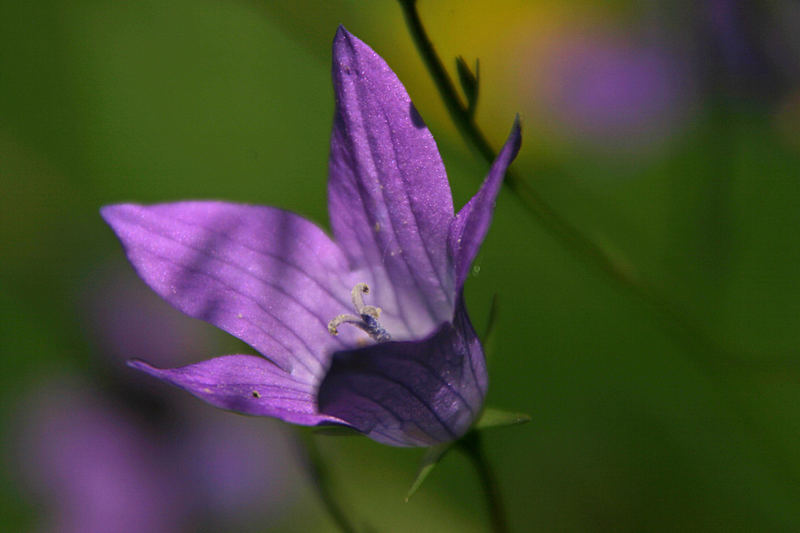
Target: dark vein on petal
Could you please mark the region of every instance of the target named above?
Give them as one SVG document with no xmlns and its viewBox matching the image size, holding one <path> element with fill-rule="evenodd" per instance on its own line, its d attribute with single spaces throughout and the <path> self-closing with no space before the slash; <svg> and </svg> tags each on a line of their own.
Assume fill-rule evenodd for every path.
<svg viewBox="0 0 800 533">
<path fill-rule="evenodd" d="M 397 289 L 392 282 L 392 277 L 386 267 L 384 258 L 385 251 L 381 252 L 382 248 L 379 238 L 379 232 L 369 231 L 370 236 L 375 245 L 375 249 L 378 254 L 378 263 L 385 274 L 388 283 L 391 287 L 397 316 L 401 319 L 409 333 L 413 332 L 404 309 L 400 302 Z M 373 227 L 376 222 L 381 223 L 371 215 L 372 210 L 368 206 L 368 202 L 371 198 L 370 193 L 361 179 L 355 179 L 355 185 L 361 205 L 369 227 Z M 362 170 L 358 156 L 353 157 L 353 167 Z M 367 259 L 368 267 L 372 271 L 372 261 Z M 378 178 L 378 190 L 383 186 Z M 355 175 L 362 175 L 364 172 L 354 172 Z M 378 175 L 377 167 L 373 165 L 376 175 Z M 357 105 L 360 117 L 361 106 Z M 363 126 L 364 121 L 363 117 L 360 122 Z M 351 126 L 347 123 L 347 130 Z"/>
<path fill-rule="evenodd" d="M 402 264 L 406 264 L 405 265 L 409 280 L 410 278 L 416 287 L 415 295 L 417 300 L 421 300 L 421 302 L 428 312 L 435 323 L 437 319 L 436 313 L 431 304 L 425 296 L 425 292 L 422 287 L 418 278 L 414 275 L 414 271 L 409 261 L 408 255 L 401 242 L 394 218 L 391 214 L 391 210 L 387 209 L 387 213 L 390 223 L 389 225 L 395 241 L 400 249 L 400 255 L 402 258 Z M 376 139 L 370 135 L 369 140 L 370 150 L 375 161 L 375 154 L 380 155 L 379 151 L 376 151 L 375 143 Z M 380 197 L 384 205 L 390 205 L 386 200 L 385 190 L 381 185 L 378 189 Z M 396 261 L 398 268 L 401 263 L 400 261 Z M 409 330 L 412 333 L 418 333 Z M 385 112 L 384 117 L 386 121 Z M 394 146 L 392 148 L 394 153 Z"/>
<path fill-rule="evenodd" d="M 415 391 L 407 385 L 386 374 L 375 369 L 371 368 L 365 375 L 370 376 L 376 376 L 396 385 L 403 389 L 411 396 L 417 400 L 424 408 L 430 412 L 437 421 L 445 430 L 451 438 L 455 439 L 457 435 L 454 432 L 441 418 L 434 408 Z M 425 431 L 429 436 L 434 437 L 426 431 Z"/>
<path fill-rule="evenodd" d="M 400 424 L 405 420 L 393 410 L 383 404 L 376 399 L 366 395 L 365 393 L 352 382 L 352 379 L 348 379 L 349 383 L 347 393 L 360 398 L 374 405 L 380 409 L 386 412 Z M 359 408 L 351 405 L 348 409 L 352 409 L 355 408 L 363 412 L 370 413 L 371 417 L 375 419 L 374 425 L 379 425 L 379 417 L 375 414 L 363 408 Z"/>
<path fill-rule="evenodd" d="M 249 271 L 245 266 L 231 260 L 226 255 L 220 256 L 214 255 L 202 248 L 197 247 L 181 241 L 166 234 L 150 230 L 153 233 L 161 237 L 184 246 L 188 249 L 196 251 L 201 255 L 212 260 L 232 267 L 268 287 L 286 296 L 288 300 L 295 302 L 298 306 L 307 312 L 311 317 L 322 325 L 327 329 L 327 323 L 316 314 L 317 313 L 295 296 L 283 289 L 281 285 L 273 281 L 264 278 Z M 236 290 L 235 292 L 244 295 L 241 291 Z M 140 224 L 141 228 L 145 226 Z M 256 300 L 250 297 L 254 302 Z M 338 342 L 343 345 L 342 341 Z"/>
<path fill-rule="evenodd" d="M 343 159 L 342 163 L 350 169 L 353 180 L 340 180 L 339 187 L 352 187 L 361 206 L 361 211 L 364 215 L 368 227 L 372 227 L 375 222 L 370 220 L 369 211 L 365 197 L 369 196 L 362 181 L 355 177 L 361 175 L 359 159 L 350 143 L 340 140 L 339 142 L 338 152 Z M 359 265 L 351 265 L 351 269 L 364 268 L 370 272 L 373 282 L 378 282 L 379 277 L 376 273 L 376 267 L 379 267 L 385 277 L 389 277 L 385 268 L 378 259 L 374 261 L 359 237 L 355 234 L 356 241 L 361 250 L 361 260 Z M 337 96 L 337 111 L 334 121 L 334 139 L 340 136 L 344 139 L 353 139 L 349 132 L 352 128 L 350 122 L 341 108 L 342 105 Z M 395 311 L 391 311 L 386 301 L 382 301 L 383 311 L 396 316 L 405 324 L 406 330 L 410 331 L 406 317 L 402 314 L 396 292 L 389 282 L 389 287 L 379 287 L 391 289 L 391 297 L 394 301 L 394 307 Z M 379 252 L 380 248 L 375 232 L 370 231 L 370 237 L 375 244 L 375 250 Z"/>
<path fill-rule="evenodd" d="M 135 220 L 133 223 L 147 230 L 151 233 L 180 245 L 209 259 L 229 266 L 268 287 L 286 296 L 287 300 L 294 302 L 309 315 L 327 330 L 327 323 L 303 302 L 283 289 L 279 284 L 261 277 L 251 272 L 245 267 L 226 258 L 213 255 L 203 248 L 199 248 L 183 242 L 169 235 L 155 231 Z M 188 270 L 192 270 L 216 280 L 233 291 L 254 302 L 261 309 L 282 324 L 284 322 L 268 311 L 256 300 L 216 278 L 195 268 L 191 269 L 164 257 L 169 262 Z M 297 336 L 309 350 L 310 354 L 319 361 L 314 352 L 302 338 L 291 329 L 286 328 Z M 347 347 L 341 339 L 331 338 L 341 346 Z"/>
<path fill-rule="evenodd" d="M 459 400 L 460 400 L 473 416 L 475 415 L 475 411 L 472 405 L 464 398 L 462 394 L 443 378 L 435 369 L 419 359 L 401 356 L 393 353 L 385 353 L 380 356 L 385 359 L 391 359 L 403 364 L 413 364 L 418 366 L 426 371 L 438 381 L 442 385 L 446 388 Z M 441 351 L 441 347 L 437 346 L 437 350 Z"/>
<path fill-rule="evenodd" d="M 345 308 L 349 308 L 349 301 L 345 298 L 332 292 L 330 288 L 296 264 L 288 261 L 279 255 L 269 250 L 263 250 L 252 247 L 241 240 L 227 233 L 209 227 L 199 223 L 193 222 L 177 216 L 168 217 L 154 213 L 150 213 L 157 217 L 171 221 L 176 220 L 190 227 L 196 227 L 201 228 L 211 234 L 225 237 L 228 242 L 234 243 L 258 255 L 264 255 L 293 269 L 301 273 L 326 293 L 334 300 L 342 304 Z M 309 250 L 313 249 L 309 245 L 300 239 L 296 239 L 294 242 L 302 245 Z M 314 250 L 312 253 L 318 260 L 321 267 L 327 269 L 331 268 L 321 261 Z"/>
<path fill-rule="evenodd" d="M 393 283 L 392 277 L 389 271 L 385 266 L 385 262 L 383 258 L 385 251 L 381 252 L 382 248 L 378 239 L 378 232 L 369 231 L 372 239 L 375 244 L 375 249 L 382 255 L 377 259 L 384 264 L 384 271 L 386 272 L 389 283 L 391 285 L 398 317 L 403 321 L 409 334 L 413 333 L 404 306 L 401 305 L 397 289 Z M 355 104 L 350 110 L 354 120 L 358 118 L 358 123 L 363 126 L 367 123 L 363 116 L 361 100 L 371 101 L 369 96 L 361 85 L 362 84 L 350 81 L 356 93 Z M 380 178 L 381 174 L 375 164 L 375 140 L 374 136 L 369 134 L 370 128 L 364 127 L 362 128 L 366 133 L 370 155 L 370 159 L 373 164 L 369 166 L 375 171 L 376 178 L 378 176 L 378 189 L 385 205 L 385 198 L 383 198 L 382 182 Z M 369 192 L 362 180 L 356 178 L 355 182 L 364 211 L 370 228 L 377 222 L 381 222 L 373 219 L 370 215 L 370 210 L 368 209 L 365 196 L 369 198 Z M 353 55 L 354 68 L 357 72 L 361 72 L 361 65 L 355 53 Z M 361 167 L 359 157 L 354 157 L 354 162 L 356 167 Z M 344 113 L 341 114 L 343 118 L 342 123 L 347 124 L 347 129 L 350 130 L 350 125 L 345 119 Z M 363 176 L 363 172 L 359 172 L 355 175 Z M 348 138 L 352 139 L 352 135 L 348 135 Z M 341 80 L 343 86 L 345 80 Z M 396 235 L 393 227 L 392 232 Z"/>
<path fill-rule="evenodd" d="M 286 412 L 330 418 L 329 415 L 320 414 L 313 409 L 305 410 L 298 409 L 271 403 L 272 400 L 278 401 L 282 400 L 292 402 L 307 400 L 309 407 L 313 406 L 313 397 L 308 393 L 300 393 L 306 398 L 289 396 L 284 397 L 280 396 L 263 396 L 259 402 L 254 402 L 245 392 L 225 393 L 224 385 L 199 382 L 186 383 L 182 383 L 179 377 L 163 376 L 163 379 L 197 396 L 206 397 L 226 404 L 233 400 L 240 403 L 244 401 L 244 406 L 252 405 L 256 405 L 262 408 L 268 407 L 271 412 Z M 259 385 L 253 384 L 243 388 L 243 390 L 249 390 L 254 388 L 265 387 L 265 385 Z M 217 390 L 210 393 L 204 391 L 199 387 L 206 388 L 213 388 Z M 192 386 L 197 386 L 199 389 L 191 389 Z M 221 388 L 223 393 L 219 392 Z"/>
<path fill-rule="evenodd" d="M 277 324 L 281 325 L 284 330 L 292 334 L 305 348 L 307 352 L 320 366 L 321 371 L 324 367 L 322 362 L 311 350 L 311 348 L 305 340 L 293 330 L 285 325 L 284 322 L 265 308 L 257 301 L 250 296 L 243 293 L 236 288 L 229 285 L 218 278 L 196 268 L 186 266 L 176 262 L 170 258 L 165 257 L 155 253 L 148 249 L 141 249 L 147 254 L 172 264 L 186 271 L 193 272 L 216 282 L 232 292 L 238 294 L 255 305 L 265 314 L 273 318 Z M 292 359 L 298 362 L 310 372 L 314 376 L 320 375 L 310 368 L 304 359 L 295 353 L 293 349 L 289 348 L 261 326 L 243 316 L 240 320 L 244 320 L 254 326 L 266 336 L 282 346 L 294 357 Z M 267 354 L 261 354 L 269 359 Z"/>
<path fill-rule="evenodd" d="M 348 393 L 363 399 L 390 414 L 399 424 L 397 431 L 404 433 L 403 429 L 403 425 L 411 422 L 395 412 L 377 399 L 367 396 L 362 389 L 356 386 L 352 378 L 347 380 L 350 384 Z M 433 441 L 438 442 L 442 440 L 438 437 L 433 435 L 427 430 L 420 427 L 419 425 L 415 424 L 420 431 L 430 437 Z M 383 427 L 389 430 L 394 429 L 380 422 L 380 418 L 376 417 L 375 425 L 370 429 L 370 433 L 377 426 Z"/>
<path fill-rule="evenodd" d="M 404 173 L 400 170 L 400 175 L 404 185 L 403 192 L 408 204 L 408 210 L 413 218 L 417 231 L 410 234 L 417 236 L 428 262 L 439 283 L 439 286 L 450 307 L 453 305 L 453 295 L 445 290 L 445 284 L 442 277 L 442 273 L 437 269 L 437 265 L 431 256 L 431 253 L 425 240 L 419 230 L 420 226 L 419 220 L 408 192 L 408 181 L 405 177 Z M 392 139 L 391 146 L 395 157 L 394 158 L 397 163 L 399 160 L 396 140 L 393 129 L 389 127 L 389 134 Z M 385 109 L 381 109 L 386 121 L 388 122 Z M 441 319 L 433 311 L 433 315 L 436 320 Z M 397 167 L 401 168 L 398 162 Z"/>
</svg>

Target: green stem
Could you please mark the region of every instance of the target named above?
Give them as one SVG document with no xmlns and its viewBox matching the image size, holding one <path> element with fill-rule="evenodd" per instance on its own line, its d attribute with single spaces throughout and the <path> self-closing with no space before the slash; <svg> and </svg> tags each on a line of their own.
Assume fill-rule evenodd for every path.
<svg viewBox="0 0 800 533">
<path fill-rule="evenodd" d="M 313 435 L 303 431 L 298 431 L 301 448 L 304 452 L 302 461 L 314 487 L 329 516 L 343 533 L 356 533 L 357 529 L 350 523 L 342 507 L 334 496 L 335 491 L 332 490 L 329 472 L 325 465 Z"/>
<path fill-rule="evenodd" d="M 480 481 L 487 504 L 493 533 L 508 533 L 508 528 L 504 508 L 496 479 L 484 452 L 480 432 L 473 429 L 458 442 L 458 447 L 468 458 L 475 469 Z"/>
</svg>

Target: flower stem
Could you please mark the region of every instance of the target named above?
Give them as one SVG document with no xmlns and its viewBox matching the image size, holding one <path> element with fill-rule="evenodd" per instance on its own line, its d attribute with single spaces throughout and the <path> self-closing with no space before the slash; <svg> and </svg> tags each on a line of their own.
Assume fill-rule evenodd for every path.
<svg viewBox="0 0 800 533">
<path fill-rule="evenodd" d="M 489 464 L 484 451 L 480 431 L 472 430 L 456 443 L 459 449 L 467 456 L 477 472 L 487 504 L 493 533 L 507 533 L 508 529 L 502 500 L 494 473 Z"/>
<path fill-rule="evenodd" d="M 318 496 L 330 517 L 343 533 L 354 533 L 358 531 L 349 521 L 342 507 L 334 496 L 335 492 L 331 487 L 330 474 L 325 465 L 313 434 L 303 431 L 298 431 L 300 444 L 299 448 L 303 451 L 302 462 L 305 467 Z"/>
</svg>

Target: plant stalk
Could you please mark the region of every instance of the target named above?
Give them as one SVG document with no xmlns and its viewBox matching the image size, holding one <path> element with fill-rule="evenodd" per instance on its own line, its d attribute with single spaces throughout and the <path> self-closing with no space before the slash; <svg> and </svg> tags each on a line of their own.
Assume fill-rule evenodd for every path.
<svg viewBox="0 0 800 533">
<path fill-rule="evenodd" d="M 315 440 L 314 435 L 303 431 L 298 431 L 299 448 L 302 452 L 302 462 L 317 493 L 327 513 L 342 533 L 354 533 L 358 531 L 348 519 L 343 507 L 334 496 L 335 492 L 331 484 L 330 473 L 325 464 Z"/>
<path fill-rule="evenodd" d="M 477 472 L 488 509 L 492 533 L 508 533 L 508 529 L 505 511 L 496 478 L 484 452 L 481 434 L 476 430 L 472 430 L 456 443 L 458 447 L 467 457 Z"/>
</svg>

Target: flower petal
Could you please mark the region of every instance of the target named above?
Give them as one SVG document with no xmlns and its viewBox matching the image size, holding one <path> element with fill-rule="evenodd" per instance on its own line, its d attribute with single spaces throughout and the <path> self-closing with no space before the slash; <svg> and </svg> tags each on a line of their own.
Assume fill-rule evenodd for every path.
<svg viewBox="0 0 800 533">
<path fill-rule="evenodd" d="M 455 267 L 457 287 L 462 287 L 467 276 L 472 262 L 477 254 L 490 225 L 496 198 L 503 180 L 506 170 L 518 153 L 521 143 L 521 137 L 519 117 L 517 117 L 508 138 L 501 151 L 495 160 L 482 186 L 476 194 L 458 213 L 450 226 L 449 245 L 453 262 Z"/>
<path fill-rule="evenodd" d="M 349 295 L 352 285 L 347 276 L 347 261 L 338 248 L 318 227 L 297 215 L 273 208 L 214 202 L 182 202 L 149 206 L 123 204 L 103 207 L 102 215 L 118 236 L 138 273 L 161 297 L 188 315 L 205 320 L 243 340 L 282 368 L 309 382 L 318 381 L 327 365 L 328 354 L 343 347 L 353 333 L 346 331 L 339 337 L 330 336 L 326 323 L 333 317 L 350 309 Z"/>
<path fill-rule="evenodd" d="M 374 440 L 396 446 L 428 446 L 458 438 L 467 430 L 480 411 L 487 386 L 487 375 L 482 348 L 460 300 L 453 323 L 445 323 L 429 338 L 419 341 L 391 342 L 334 354 L 332 365 L 321 385 L 318 395 L 319 411 L 345 421 Z"/>
<path fill-rule="evenodd" d="M 452 317 L 455 295 L 452 273 L 447 254 L 447 228 L 453 217 L 452 200 L 444 167 L 434 140 L 415 109 L 404 87 L 382 58 L 365 44 L 340 26 L 333 44 L 333 76 L 336 99 L 336 111 L 331 143 L 330 176 L 328 191 L 331 223 L 336 240 L 350 260 L 353 269 L 370 269 L 375 284 L 374 301 L 387 312 L 400 315 L 411 335 L 428 335 L 438 324 Z"/>
<path fill-rule="evenodd" d="M 173 369 L 157 369 L 140 360 L 130 360 L 129 365 L 183 389 L 212 405 L 225 409 L 251 415 L 274 417 L 291 423 L 303 425 L 315 425 L 327 423 L 344 424 L 340 419 L 316 413 L 313 385 L 296 379 L 262 357 L 245 355 L 228 355 Z"/>
</svg>

